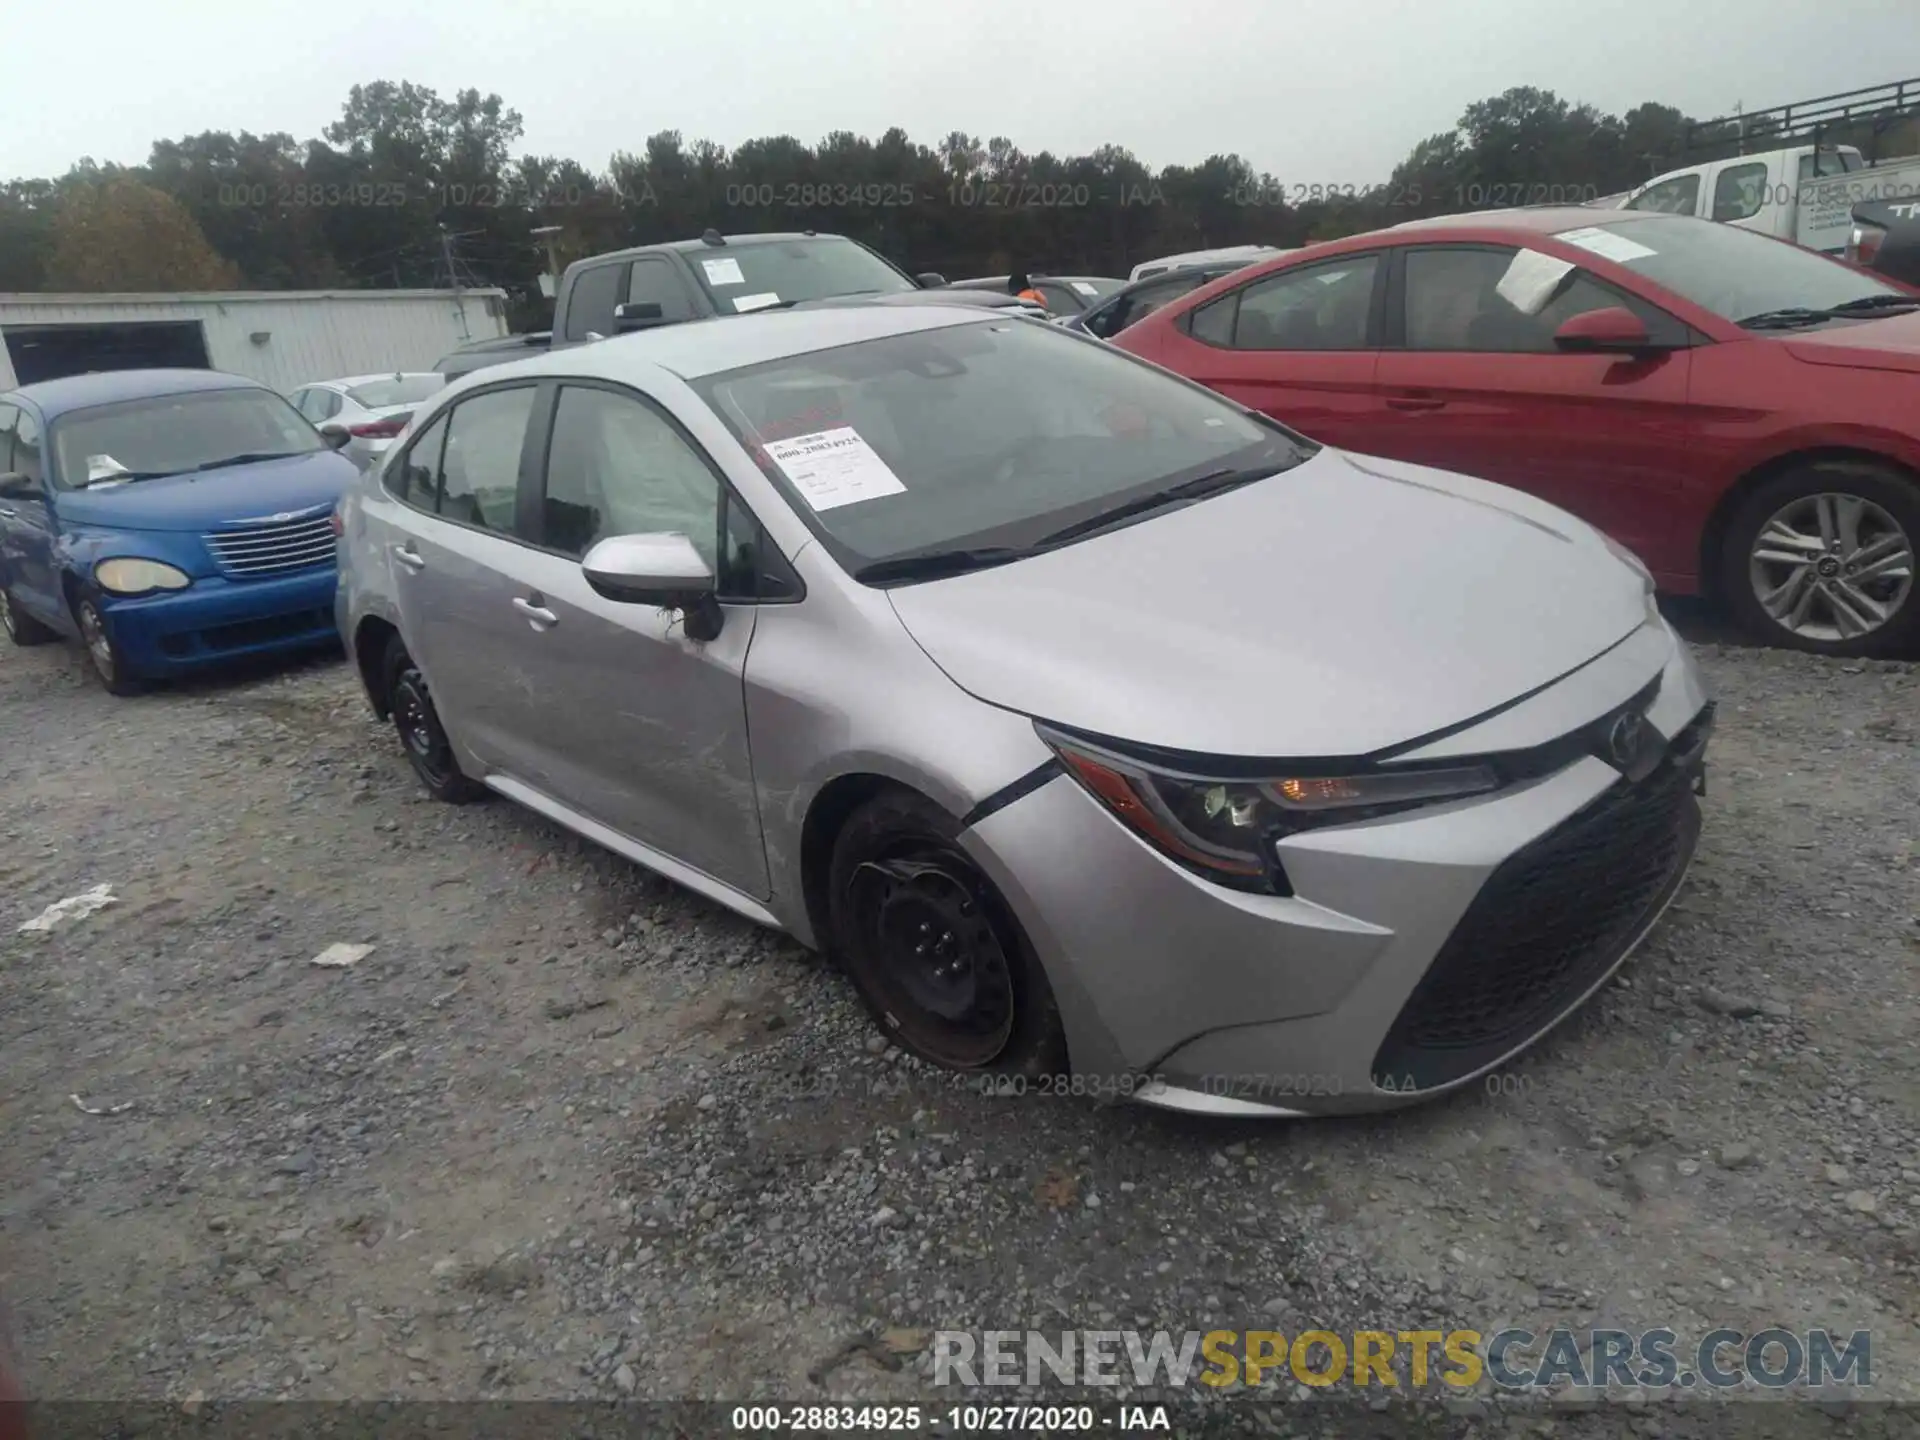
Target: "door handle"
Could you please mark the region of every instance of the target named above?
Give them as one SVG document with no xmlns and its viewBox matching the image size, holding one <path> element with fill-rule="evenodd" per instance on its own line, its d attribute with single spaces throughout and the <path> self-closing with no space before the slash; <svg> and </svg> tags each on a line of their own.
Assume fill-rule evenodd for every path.
<svg viewBox="0 0 1920 1440">
<path fill-rule="evenodd" d="M 16 518 L 18 512 L 12 508 L 0 507 L 0 518 Z"/>
<path fill-rule="evenodd" d="M 396 545 L 392 553 L 399 562 L 409 569 L 419 571 L 425 568 L 425 559 L 410 544 Z"/>
<path fill-rule="evenodd" d="M 537 595 L 531 598 L 515 597 L 512 602 L 515 609 L 528 618 L 536 629 L 549 628 L 557 624 L 559 617 L 551 610 L 538 603 L 541 597 Z"/>
<path fill-rule="evenodd" d="M 1448 403 L 1443 399 L 1429 395 L 1415 394 L 1388 396 L 1384 402 L 1388 408 L 1401 411 L 1416 412 L 1437 410 L 1443 408 Z"/>
</svg>

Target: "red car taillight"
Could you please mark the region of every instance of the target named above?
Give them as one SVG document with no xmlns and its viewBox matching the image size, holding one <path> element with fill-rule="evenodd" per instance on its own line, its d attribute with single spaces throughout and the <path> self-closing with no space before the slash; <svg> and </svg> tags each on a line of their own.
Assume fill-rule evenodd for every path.
<svg viewBox="0 0 1920 1440">
<path fill-rule="evenodd" d="M 388 439 L 395 438 L 403 432 L 410 418 L 410 414 L 396 417 L 389 417 L 349 427 L 349 433 L 355 437 L 367 439 Z"/>
<path fill-rule="evenodd" d="M 1845 251 L 1845 258 L 1856 265 L 1867 266 L 1873 263 L 1887 232 L 1877 226 L 1857 224 L 1852 229 Z"/>
</svg>

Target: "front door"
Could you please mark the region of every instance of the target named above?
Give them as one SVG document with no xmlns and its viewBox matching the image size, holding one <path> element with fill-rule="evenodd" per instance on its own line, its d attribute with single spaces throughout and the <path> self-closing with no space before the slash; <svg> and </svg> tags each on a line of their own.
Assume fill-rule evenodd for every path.
<svg viewBox="0 0 1920 1440">
<path fill-rule="evenodd" d="M 589 586 L 579 560 L 600 540 L 619 535 L 673 532 L 687 535 L 718 575 L 720 571 L 723 481 L 696 444 L 656 404 L 623 387 L 571 380 L 560 385 L 537 487 L 534 543 L 518 548 L 511 562 L 514 601 L 529 607 L 518 652 L 543 703 L 526 747 L 539 774 L 527 779 L 574 809 L 752 896 L 765 897 L 769 888 L 746 732 L 744 669 L 758 611 L 752 603 L 724 603 L 720 635 L 706 643 L 688 639 L 678 612 L 606 599 Z"/>
<path fill-rule="evenodd" d="M 1403 313 L 1388 326 L 1390 342 L 1376 371 L 1386 411 L 1369 444 L 1355 448 L 1491 480 L 1534 494 L 1585 519 L 1633 549 L 1654 571 L 1688 575 L 1697 562 L 1678 550 L 1691 542 L 1685 528 L 1671 521 L 1697 463 L 1690 456 L 1688 402 L 1690 351 L 1680 348 L 1644 357 L 1563 353 L 1554 345 L 1553 332 L 1572 315 L 1619 305 L 1635 311 L 1654 338 L 1685 345 L 1687 329 L 1681 322 L 1565 263 L 1536 252 L 1493 246 L 1419 246 L 1404 250 Z"/>
<path fill-rule="evenodd" d="M 0 407 L 0 471 L 18 476 L 0 498 L 0 574 L 10 588 L 13 598 L 25 611 L 64 631 L 71 628 L 52 554 L 57 521 L 46 476 L 40 423 L 35 415 L 23 409 Z"/>
<path fill-rule="evenodd" d="M 1362 451 L 1379 403 L 1374 380 L 1379 355 L 1376 296 L 1385 262 L 1369 252 L 1272 273 L 1206 303 L 1155 338 L 1160 351 L 1147 356 L 1251 409 L 1257 410 L 1323 443 Z"/>
</svg>

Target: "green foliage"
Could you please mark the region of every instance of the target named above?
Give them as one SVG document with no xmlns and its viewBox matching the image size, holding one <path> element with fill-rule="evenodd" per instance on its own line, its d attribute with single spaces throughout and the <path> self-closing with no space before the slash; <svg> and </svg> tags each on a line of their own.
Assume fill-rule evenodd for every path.
<svg viewBox="0 0 1920 1440">
<path fill-rule="evenodd" d="M 1119 146 L 1076 157 L 1024 152 L 1009 138 L 952 133 L 927 147 L 894 128 L 875 140 L 839 130 L 812 144 L 792 135 L 759 137 L 732 150 L 665 129 L 596 169 L 575 159 L 515 153 L 523 119 L 498 96 L 464 89 L 449 99 L 422 85 L 382 80 L 352 88 L 338 120 L 318 139 L 216 132 L 156 142 L 144 168 L 112 174 L 170 197 L 169 260 L 157 271 L 132 246 L 92 247 L 84 273 L 116 289 L 156 274 L 209 274 L 193 254 L 190 229 L 243 285 L 258 287 L 502 285 L 517 295 L 516 314 L 538 319 L 537 278 L 546 265 L 546 246 L 533 230 L 554 225 L 560 262 L 622 246 L 692 236 L 706 230 L 814 229 L 854 235 L 910 270 L 936 269 L 955 277 L 1020 270 L 1119 274 L 1152 254 L 1244 243 L 1299 245 L 1434 213 L 1622 191 L 1677 162 L 1685 116 L 1652 102 L 1615 117 L 1527 86 L 1470 105 L 1452 129 L 1419 142 L 1384 184 L 1284 186 L 1232 153 L 1154 171 Z M 66 194 L 94 193 L 110 173 L 85 161 L 66 177 L 0 186 L 0 289 L 37 289 L 80 263 L 55 237 Z"/>
</svg>

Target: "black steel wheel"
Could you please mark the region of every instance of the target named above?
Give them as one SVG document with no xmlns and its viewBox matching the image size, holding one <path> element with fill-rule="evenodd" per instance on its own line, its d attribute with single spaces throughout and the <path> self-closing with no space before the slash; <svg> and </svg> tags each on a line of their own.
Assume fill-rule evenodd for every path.
<svg viewBox="0 0 1920 1440">
<path fill-rule="evenodd" d="M 397 635 L 390 641 L 386 656 L 387 692 L 390 713 L 406 756 L 425 788 L 437 799 L 459 805 L 483 796 L 485 789 L 462 773 L 440 719 L 424 677 Z"/>
<path fill-rule="evenodd" d="M 957 826 L 951 817 L 921 796 L 903 790 L 886 792 L 857 810 L 842 829 L 832 857 L 830 907 L 833 949 L 884 1032 L 904 1049 L 940 1067 L 965 1072 L 1031 1076 L 1064 1070 L 1067 1055 L 1057 1006 L 1040 965 L 1002 897 L 957 842 Z"/>
</svg>

